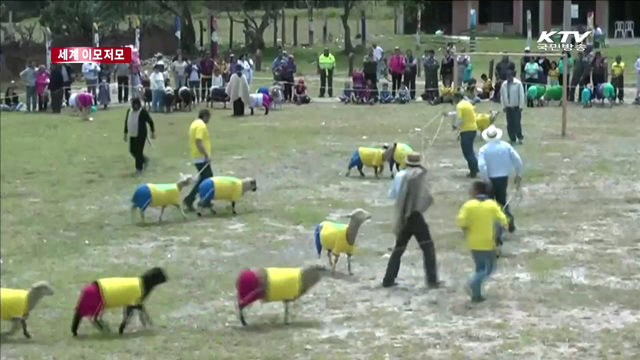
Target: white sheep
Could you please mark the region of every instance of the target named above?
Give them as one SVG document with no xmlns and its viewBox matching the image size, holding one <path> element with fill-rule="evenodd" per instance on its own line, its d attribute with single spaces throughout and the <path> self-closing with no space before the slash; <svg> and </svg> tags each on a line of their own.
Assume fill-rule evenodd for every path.
<svg viewBox="0 0 640 360">
<path fill-rule="evenodd" d="M 335 273 L 335 268 L 341 253 L 347 253 L 347 262 L 349 275 L 353 275 L 351 268 L 351 259 L 354 250 L 357 234 L 361 225 L 372 217 L 370 213 L 360 208 L 345 216 L 350 219 L 349 224 L 341 223 L 330 221 L 324 221 L 317 225 L 314 232 L 314 237 L 316 249 L 319 257 L 323 248 L 327 249 L 327 254 L 332 271 L 333 276 Z"/>
<path fill-rule="evenodd" d="M 10 336 L 16 332 L 21 324 L 25 338 L 32 338 L 28 331 L 26 321 L 30 313 L 44 296 L 51 296 L 55 293 L 47 282 L 41 281 L 34 284 L 30 290 L 13 289 L 5 288 L 0 288 L 0 311 L 2 320 L 7 320 L 12 322 L 12 326 L 10 330 L 2 334 L 2 336 Z"/>
<path fill-rule="evenodd" d="M 235 209 L 236 201 L 240 199 L 246 192 L 253 191 L 257 191 L 257 183 L 255 179 L 247 177 L 242 179 L 228 176 L 216 176 L 203 180 L 200 184 L 198 190 L 200 200 L 197 205 L 197 215 L 201 216 L 202 209 L 209 208 L 212 214 L 216 213 L 211 202 L 213 200 L 224 200 L 231 201 L 233 215 L 237 214 Z"/>
<path fill-rule="evenodd" d="M 131 211 L 132 219 L 135 223 L 135 209 L 140 209 L 140 216 L 143 224 L 145 220 L 144 213 L 147 207 L 161 207 L 161 211 L 158 222 L 161 222 L 164 211 L 167 206 L 174 206 L 179 209 L 185 221 L 187 217 L 182 208 L 182 202 L 180 194 L 181 190 L 192 182 L 194 178 L 192 175 L 187 175 L 180 173 L 180 178 L 177 183 L 169 184 L 143 184 L 138 186 L 133 195 Z"/>
</svg>

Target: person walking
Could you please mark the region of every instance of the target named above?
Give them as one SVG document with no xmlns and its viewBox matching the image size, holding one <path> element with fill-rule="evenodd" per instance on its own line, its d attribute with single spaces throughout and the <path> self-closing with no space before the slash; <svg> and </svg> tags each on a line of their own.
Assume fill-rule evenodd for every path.
<svg viewBox="0 0 640 360">
<path fill-rule="evenodd" d="M 131 100 L 131 108 L 127 110 L 124 126 L 124 141 L 129 141 L 129 151 L 135 160 L 136 175 L 142 174 L 143 170 L 148 166 L 149 160 L 144 154 L 144 148 L 148 138 L 147 124 L 151 131 L 151 139 L 155 139 L 155 130 L 154 123 L 150 115 L 146 109 L 142 108 L 140 99 L 136 97 Z"/>
<path fill-rule="evenodd" d="M 444 112 L 442 116 L 455 116 L 455 121 L 452 126 L 453 130 L 459 129 L 460 143 L 462 153 L 467 163 L 470 172 L 467 175 L 468 178 L 476 178 L 478 171 L 477 159 L 474 150 L 474 143 L 478 128 L 475 120 L 476 116 L 475 110 L 473 105 L 470 101 L 466 100 L 462 94 L 456 91 L 453 98 L 453 102 L 456 107 L 456 112 Z"/>
<path fill-rule="evenodd" d="M 435 202 L 429 190 L 426 177 L 427 171 L 422 164 L 422 155 L 412 151 L 406 158 L 406 169 L 397 174 L 394 178 L 389 198 L 395 200 L 395 214 L 394 233 L 396 237 L 396 243 L 390 257 L 382 284 L 386 288 L 397 285 L 396 280 L 399 270 L 402 256 L 411 238 L 415 237 L 423 253 L 423 265 L 426 279 L 426 283 L 429 288 L 437 288 L 444 284 L 438 280 L 435 247 L 426 221 L 423 214 Z"/>
<path fill-rule="evenodd" d="M 64 64 L 52 64 L 52 68 L 50 76 L 49 90 L 51 94 L 51 107 L 53 113 L 61 113 L 62 104 L 64 99 L 64 81 L 62 72 L 60 68 L 64 68 Z"/>
<path fill-rule="evenodd" d="M 191 156 L 193 162 L 199 175 L 197 182 L 194 185 L 187 197 L 183 200 L 183 204 L 188 211 L 195 211 L 193 204 L 198 193 L 199 185 L 204 180 L 213 177 L 213 173 L 211 167 L 211 141 L 207 125 L 210 119 L 210 113 L 208 109 L 203 109 L 199 111 L 198 118 L 193 121 L 189 129 L 189 144 Z"/>
<path fill-rule="evenodd" d="M 456 225 L 463 230 L 475 264 L 475 271 L 474 275 L 467 284 L 466 291 L 471 297 L 472 303 L 479 303 L 487 300 L 481 295 L 482 284 L 495 270 L 497 257 L 495 237 L 495 225 L 496 220 L 506 227 L 507 219 L 497 203 L 488 197 L 489 189 L 489 185 L 481 181 L 477 181 L 473 183 L 470 193 L 472 199 L 467 201 L 460 209 L 456 219 Z"/>
<path fill-rule="evenodd" d="M 481 147 L 478 153 L 478 163 L 480 174 L 483 179 L 491 184 L 492 196 L 500 205 L 508 218 L 508 230 L 511 234 L 516 230 L 515 221 L 507 203 L 507 191 L 509 180 L 509 176 L 513 167 L 515 171 L 514 185 L 518 188 L 520 187 L 523 168 L 522 160 L 516 150 L 507 142 L 501 141 L 502 130 L 492 125 L 482 132 L 482 137 L 487 143 Z M 498 244 L 498 248 L 502 246 L 502 231 L 499 229 L 497 238 Z"/>
<path fill-rule="evenodd" d="M 118 103 L 127 103 L 129 96 L 129 84 L 130 68 L 130 64 L 124 63 L 119 63 L 115 65 L 114 74 L 118 88 Z"/>
<path fill-rule="evenodd" d="M 510 140 L 511 145 L 516 144 L 516 139 L 520 145 L 524 138 L 522 132 L 521 120 L 522 112 L 525 102 L 525 98 L 524 89 L 521 82 L 514 77 L 514 72 L 510 70 L 507 73 L 507 79 L 502 86 L 500 92 L 500 97 L 503 110 L 506 116 L 507 124 L 507 130 Z"/>
<path fill-rule="evenodd" d="M 23 79 L 26 89 L 26 99 L 27 111 L 31 112 L 37 110 L 36 93 L 36 73 L 37 73 L 35 61 L 31 60 L 23 71 L 18 75 Z"/>
<path fill-rule="evenodd" d="M 401 52 L 399 47 L 396 47 L 393 54 L 389 60 L 388 68 L 391 74 L 392 80 L 392 95 L 395 99 L 396 93 L 400 88 L 402 83 L 402 78 L 404 70 L 404 65 L 405 59 Z"/>
<path fill-rule="evenodd" d="M 333 97 L 333 78 L 335 67 L 335 59 L 334 55 L 330 53 L 328 48 L 325 47 L 323 53 L 319 56 L 320 78 L 321 82 L 320 91 L 320 98 L 324 97 L 325 91 L 328 85 L 328 94 L 330 98 Z"/>
</svg>

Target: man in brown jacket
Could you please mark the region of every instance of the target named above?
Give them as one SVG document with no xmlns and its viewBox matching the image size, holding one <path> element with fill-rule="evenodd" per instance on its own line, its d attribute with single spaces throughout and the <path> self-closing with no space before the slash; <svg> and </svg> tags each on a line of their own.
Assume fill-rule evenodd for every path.
<svg viewBox="0 0 640 360">
<path fill-rule="evenodd" d="M 402 256 L 411 237 L 415 237 L 423 253 L 424 270 L 426 275 L 426 283 L 431 288 L 438 288 L 442 283 L 438 281 L 435 249 L 428 226 L 422 214 L 434 203 L 428 188 L 426 178 L 427 170 L 421 165 L 422 157 L 419 153 L 408 153 L 406 160 L 407 169 L 395 177 L 391 194 L 396 199 L 394 232 L 396 236 L 396 243 L 389 261 L 383 283 L 383 287 L 391 287 L 396 285 L 395 280 L 399 271 Z"/>
</svg>

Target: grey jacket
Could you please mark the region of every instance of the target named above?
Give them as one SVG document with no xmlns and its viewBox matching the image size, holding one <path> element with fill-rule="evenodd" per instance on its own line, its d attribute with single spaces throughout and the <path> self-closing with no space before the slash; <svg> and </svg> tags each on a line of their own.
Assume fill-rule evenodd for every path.
<svg viewBox="0 0 640 360">
<path fill-rule="evenodd" d="M 20 77 L 24 80 L 25 86 L 33 87 L 36 83 L 36 70 L 37 69 L 28 67 L 20 73 Z"/>
<path fill-rule="evenodd" d="M 427 173 L 426 169 L 419 167 L 408 167 L 402 181 L 395 205 L 395 215 L 394 232 L 397 236 L 406 224 L 410 215 L 415 212 L 424 213 L 434 202 L 433 198 L 429 190 L 426 177 Z"/>
</svg>

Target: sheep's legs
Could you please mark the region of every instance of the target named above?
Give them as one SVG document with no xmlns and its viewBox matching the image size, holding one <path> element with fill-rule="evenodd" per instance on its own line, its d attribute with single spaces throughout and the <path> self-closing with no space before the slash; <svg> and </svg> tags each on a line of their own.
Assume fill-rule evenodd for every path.
<svg viewBox="0 0 640 360">
<path fill-rule="evenodd" d="M 381 174 L 382 173 L 381 168 L 376 166 L 375 168 L 374 166 L 374 171 L 376 179 L 379 179 L 379 174 Z"/>
<path fill-rule="evenodd" d="M 332 254 L 331 250 L 327 250 L 327 256 L 329 261 L 329 265 L 332 269 L 333 267 L 333 261 Z"/>
<path fill-rule="evenodd" d="M 134 308 L 130 306 L 126 306 L 123 310 L 123 318 L 121 323 L 119 327 L 119 334 L 123 334 L 125 328 L 133 312 Z"/>
<path fill-rule="evenodd" d="M 347 265 L 348 273 L 349 275 L 353 275 L 352 268 L 352 255 L 347 254 Z"/>
<path fill-rule="evenodd" d="M 131 209 L 131 216 L 132 224 L 135 224 L 136 222 L 136 211 L 135 213 L 136 208 L 134 205 Z"/>
<path fill-rule="evenodd" d="M 79 327 L 79 325 L 82 319 L 82 317 L 80 313 L 76 312 L 72 321 L 71 331 L 72 331 L 73 336 L 77 336 L 77 331 Z"/>
<path fill-rule="evenodd" d="M 335 275 L 335 271 L 336 267 L 339 257 L 339 255 L 335 255 L 334 253 L 334 259 L 332 265 L 332 275 Z"/>
<path fill-rule="evenodd" d="M 236 202 L 234 201 L 232 201 L 232 211 L 233 215 L 237 215 L 237 213 L 235 209 Z"/>
<path fill-rule="evenodd" d="M 158 222 L 162 222 L 162 217 L 164 213 L 166 207 L 164 205 L 161 209 L 160 216 L 159 214 Z"/>
<path fill-rule="evenodd" d="M 178 209 L 180 212 L 184 220 L 187 220 L 188 219 L 186 215 L 183 210 L 181 205 L 175 205 Z"/>
<path fill-rule="evenodd" d="M 284 324 L 288 325 L 290 323 L 289 320 L 289 303 L 290 302 L 286 301 L 284 303 L 284 308 L 285 312 L 284 317 Z"/>
<path fill-rule="evenodd" d="M 359 172 L 361 177 L 365 177 L 365 175 L 363 171 L 363 165 L 357 165 L 357 169 Z"/>
<path fill-rule="evenodd" d="M 351 169 L 350 167 L 347 171 L 345 176 L 348 177 L 350 176 L 350 173 Z"/>
<path fill-rule="evenodd" d="M 102 332 L 110 332 L 110 328 L 109 327 L 100 317 L 100 315 L 97 315 L 92 319 L 92 323 L 96 328 Z"/>
<path fill-rule="evenodd" d="M 141 208 L 140 212 L 140 216 L 141 222 L 143 225 L 145 222 L 145 217 L 144 212 Z"/>
<path fill-rule="evenodd" d="M 27 326 L 26 319 L 22 318 L 21 320 L 20 318 L 20 322 L 22 326 L 24 336 L 29 339 L 31 338 L 31 336 L 27 329 Z"/>
<path fill-rule="evenodd" d="M 142 304 L 138 306 L 139 314 L 139 318 L 144 327 L 151 326 L 153 326 L 153 323 L 145 307 Z"/>
</svg>

